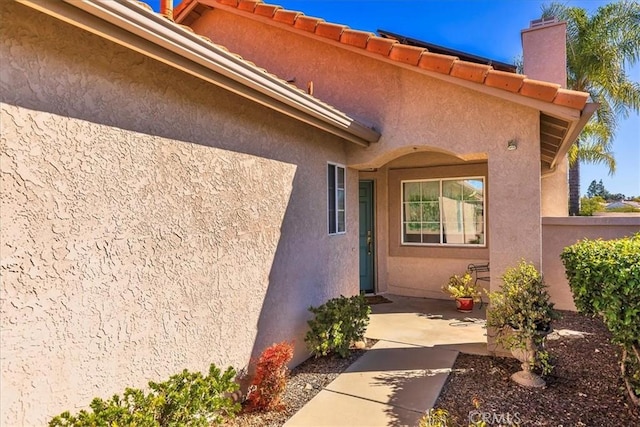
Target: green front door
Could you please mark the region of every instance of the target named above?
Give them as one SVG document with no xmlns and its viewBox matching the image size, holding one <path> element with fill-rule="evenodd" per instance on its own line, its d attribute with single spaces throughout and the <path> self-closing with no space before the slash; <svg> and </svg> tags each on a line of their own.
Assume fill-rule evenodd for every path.
<svg viewBox="0 0 640 427">
<path fill-rule="evenodd" d="M 360 268 L 360 293 L 374 293 L 374 231 L 373 210 L 374 206 L 373 201 L 373 181 L 360 181 L 359 186 L 359 246 Z"/>
</svg>

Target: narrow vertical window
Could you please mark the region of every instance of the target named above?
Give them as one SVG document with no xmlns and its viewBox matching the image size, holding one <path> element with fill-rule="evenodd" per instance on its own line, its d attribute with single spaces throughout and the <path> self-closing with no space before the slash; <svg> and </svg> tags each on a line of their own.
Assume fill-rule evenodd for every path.
<svg viewBox="0 0 640 427">
<path fill-rule="evenodd" d="M 346 213 L 345 198 L 346 194 L 345 189 L 345 168 L 341 166 L 333 164 L 328 164 L 328 198 L 327 202 L 328 210 L 328 230 L 330 234 L 344 233 L 346 229 Z"/>
</svg>

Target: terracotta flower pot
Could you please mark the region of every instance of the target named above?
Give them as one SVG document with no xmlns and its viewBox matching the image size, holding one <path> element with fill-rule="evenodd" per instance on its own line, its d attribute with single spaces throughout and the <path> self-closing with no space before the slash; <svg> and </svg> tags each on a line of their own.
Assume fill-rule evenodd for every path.
<svg viewBox="0 0 640 427">
<path fill-rule="evenodd" d="M 468 313 L 472 312 L 474 306 L 474 302 L 473 298 L 469 297 L 462 297 L 460 298 L 456 298 L 456 302 L 457 310 L 464 313 Z"/>
</svg>

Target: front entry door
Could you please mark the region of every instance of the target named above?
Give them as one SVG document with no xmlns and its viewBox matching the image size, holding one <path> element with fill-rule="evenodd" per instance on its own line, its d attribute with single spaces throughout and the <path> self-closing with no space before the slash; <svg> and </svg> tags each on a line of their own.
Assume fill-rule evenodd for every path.
<svg viewBox="0 0 640 427">
<path fill-rule="evenodd" d="M 374 228 L 373 207 L 374 209 L 373 198 L 373 181 L 360 181 L 359 186 L 359 246 L 360 268 L 360 293 L 374 293 Z"/>
</svg>

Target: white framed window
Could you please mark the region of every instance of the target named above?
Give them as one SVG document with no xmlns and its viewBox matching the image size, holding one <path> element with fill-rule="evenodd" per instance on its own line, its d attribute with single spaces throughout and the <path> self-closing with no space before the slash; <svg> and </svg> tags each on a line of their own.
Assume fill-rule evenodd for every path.
<svg viewBox="0 0 640 427">
<path fill-rule="evenodd" d="M 484 177 L 464 177 L 455 178 L 401 181 L 402 203 L 402 244 L 408 245 L 475 246 L 482 247 L 486 246 L 485 183 Z"/>
<path fill-rule="evenodd" d="M 346 211 L 345 207 L 346 199 L 345 182 L 346 174 L 345 167 L 342 165 L 329 163 L 327 169 L 328 187 L 328 230 L 329 234 L 338 234 L 345 233 L 346 229 Z"/>
</svg>

